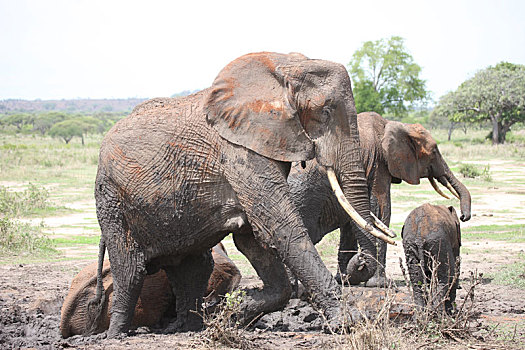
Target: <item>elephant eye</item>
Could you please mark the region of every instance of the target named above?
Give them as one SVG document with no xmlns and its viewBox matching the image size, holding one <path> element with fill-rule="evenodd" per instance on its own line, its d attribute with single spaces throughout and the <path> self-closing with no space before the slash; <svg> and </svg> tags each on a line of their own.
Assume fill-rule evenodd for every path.
<svg viewBox="0 0 525 350">
<path fill-rule="evenodd" d="M 330 118 L 332 113 L 332 108 L 329 106 L 324 106 L 322 110 L 321 116 L 320 118 L 320 122 L 323 123 L 327 122 Z"/>
</svg>

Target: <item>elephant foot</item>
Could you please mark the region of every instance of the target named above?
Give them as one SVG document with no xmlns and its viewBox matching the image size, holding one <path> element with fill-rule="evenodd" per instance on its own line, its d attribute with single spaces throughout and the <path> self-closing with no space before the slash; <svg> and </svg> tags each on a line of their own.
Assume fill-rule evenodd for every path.
<svg viewBox="0 0 525 350">
<path fill-rule="evenodd" d="M 373 276 L 369 280 L 365 282 L 365 287 L 386 288 L 392 285 L 393 281 L 391 279 L 387 278 L 385 274 L 377 274 Z"/>
<path fill-rule="evenodd" d="M 174 321 L 167 325 L 166 332 L 171 333 L 181 332 L 198 331 L 203 328 L 203 320 L 201 316 L 190 312 L 186 312 L 181 315 L 177 315 L 177 317 Z"/>
<path fill-rule="evenodd" d="M 239 314 L 239 322 L 243 325 L 248 325 L 258 318 L 265 314 L 282 309 L 285 307 L 290 298 L 291 292 L 291 288 L 286 289 L 281 292 L 277 291 L 271 291 L 264 289 L 254 288 L 245 290 L 242 297 L 242 301 L 239 306 L 240 313 Z"/>
</svg>

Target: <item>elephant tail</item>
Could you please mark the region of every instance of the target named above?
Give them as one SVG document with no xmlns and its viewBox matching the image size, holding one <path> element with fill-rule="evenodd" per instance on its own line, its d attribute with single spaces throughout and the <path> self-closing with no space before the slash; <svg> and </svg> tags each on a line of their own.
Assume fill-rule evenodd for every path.
<svg viewBox="0 0 525 350">
<path fill-rule="evenodd" d="M 99 245 L 99 252 L 97 273 L 97 277 L 96 292 L 94 298 L 88 301 L 87 308 L 87 315 L 85 335 L 95 334 L 100 323 L 103 315 L 104 308 L 106 301 L 106 296 L 104 291 L 103 280 L 103 269 L 105 250 L 106 247 L 102 236 Z"/>
</svg>

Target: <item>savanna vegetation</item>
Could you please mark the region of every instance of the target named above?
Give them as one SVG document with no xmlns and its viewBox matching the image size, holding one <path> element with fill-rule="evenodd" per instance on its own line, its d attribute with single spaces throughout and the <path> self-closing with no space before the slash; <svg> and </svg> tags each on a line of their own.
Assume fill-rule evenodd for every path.
<svg viewBox="0 0 525 350">
<path fill-rule="evenodd" d="M 492 290 L 501 290 L 508 300 L 523 293 L 525 286 L 525 211 L 525 139 L 523 91 L 523 66 L 503 63 L 482 70 L 432 106 L 425 83 L 420 77 L 421 69 L 405 48 L 402 38 L 393 37 L 364 44 L 353 56 L 348 67 L 354 86 L 354 94 L 358 111 L 375 110 L 387 118 L 412 123 L 420 123 L 430 130 L 450 168 L 472 192 L 473 219 L 462 225 L 462 283 L 481 288 L 481 298 Z M 93 194 L 99 147 L 104 133 L 117 121 L 125 115 L 126 111 L 97 111 L 59 110 L 43 102 L 40 110 L 21 110 L 0 108 L 0 265 L 26 264 L 37 262 L 96 260 L 100 231 L 96 217 Z M 459 347 L 470 342 L 499 341 L 518 347 L 525 344 L 525 319 L 519 317 L 509 321 L 482 308 L 456 318 L 401 326 L 389 323 L 384 320 L 362 324 L 342 338 L 327 342 L 327 346 L 338 348 L 366 348 L 372 344 L 378 348 L 436 347 L 453 344 Z M 428 182 L 416 187 L 403 183 L 392 187 L 392 227 L 398 234 L 409 211 L 425 202 L 458 206 L 457 200 L 438 197 Z M 221 342 L 229 346 L 248 346 L 242 331 L 227 329 L 243 295 L 235 294 L 217 316 L 207 316 L 208 332 L 202 335 L 213 342 L 198 344 L 212 347 Z M 316 246 L 327 266 L 335 273 L 339 232 L 335 230 Z M 232 260 L 236 263 L 244 277 L 254 278 L 255 272 L 243 255 L 235 249 L 231 236 L 224 242 Z M 400 247 L 389 248 L 387 272 L 399 285 L 404 285 L 404 278 L 399 268 L 399 259 L 403 254 Z M 477 329 L 473 339 L 475 321 L 468 318 L 476 313 L 489 315 L 487 327 Z M 463 291 L 464 300 L 480 298 Z M 66 272 L 72 276 L 81 268 L 76 266 Z"/>
</svg>

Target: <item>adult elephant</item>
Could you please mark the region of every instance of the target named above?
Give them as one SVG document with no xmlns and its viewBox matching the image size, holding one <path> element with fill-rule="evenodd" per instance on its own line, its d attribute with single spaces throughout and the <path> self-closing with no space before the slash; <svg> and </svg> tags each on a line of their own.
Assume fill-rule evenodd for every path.
<svg viewBox="0 0 525 350">
<path fill-rule="evenodd" d="M 369 224 L 371 220 L 366 181 L 360 155 L 355 107 L 348 74 L 342 65 L 320 60 L 311 60 L 299 54 L 280 54 L 263 52 L 243 56 L 233 61 L 221 71 L 210 88 L 184 98 L 157 98 L 137 106 L 129 116 L 120 121 L 108 132 L 101 146 L 95 190 L 97 213 L 102 233 L 99 258 L 99 272 L 106 246 L 113 274 L 114 296 L 108 337 L 128 330 L 145 275 L 165 269 L 176 299 L 177 320 L 182 330 L 201 328 L 203 319 L 189 311 L 200 305 L 212 267 L 209 249 L 231 232 L 237 247 L 249 260 L 264 283 L 263 288 L 250 290 L 242 303 L 244 320 L 284 307 L 290 296 L 291 288 L 283 263 L 297 276 L 330 320 L 340 314 L 337 298 L 339 287 L 317 253 L 290 194 L 286 179 L 292 162 L 314 159 L 333 177 L 339 178 L 344 194 L 340 199 L 350 211 L 348 199 L 365 227 L 368 246 L 375 257 L 375 239 L 369 234 L 382 235 Z M 101 277 L 95 298 L 90 305 L 94 321 L 104 295 Z M 373 273 L 376 265 L 371 261 L 368 272 Z"/>
<path fill-rule="evenodd" d="M 390 190 L 391 184 L 403 181 L 414 185 L 419 184 L 421 178 L 428 178 L 437 192 L 448 198 L 436 185 L 435 178 L 460 199 L 461 221 L 470 220 L 471 212 L 471 197 L 469 191 L 453 174 L 440 153 L 436 143 L 428 131 L 419 124 L 406 124 L 394 121 L 388 121 L 375 112 L 364 112 L 357 116 L 362 158 L 367 180 L 371 209 L 374 215 L 388 226 L 390 222 L 391 210 L 391 199 Z M 358 284 L 363 281 L 360 275 L 356 277 L 354 272 L 364 261 L 354 258 L 359 255 L 371 255 L 375 257 L 374 250 L 368 248 L 368 240 L 341 209 L 332 193 L 328 182 L 323 175 L 323 170 L 314 159 L 301 166 L 297 164 L 293 167 L 288 179 L 291 189 L 292 197 L 298 208 L 301 216 L 314 244 L 318 243 L 325 235 L 335 229 L 340 228 L 340 244 L 338 256 L 339 271 L 347 274 L 343 277 L 351 284 Z M 378 240 L 377 259 L 379 263 L 375 275 L 366 282 L 366 286 L 385 286 L 387 281 L 385 274 L 386 252 L 386 243 Z M 358 243 L 361 248 L 361 254 L 355 254 Z M 340 283 L 341 277 L 338 271 L 336 278 Z"/>
</svg>

